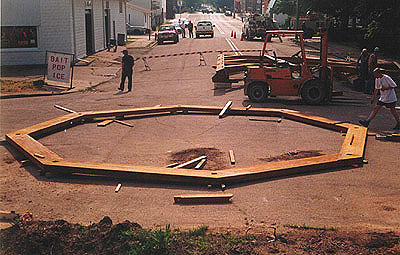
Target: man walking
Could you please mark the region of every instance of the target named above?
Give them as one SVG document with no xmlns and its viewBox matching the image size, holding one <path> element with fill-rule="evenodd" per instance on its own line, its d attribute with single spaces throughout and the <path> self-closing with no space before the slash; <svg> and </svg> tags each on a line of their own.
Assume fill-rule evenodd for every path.
<svg viewBox="0 0 400 255">
<path fill-rule="evenodd" d="M 397 100 L 396 94 L 394 88 L 397 86 L 393 80 L 387 75 L 383 74 L 379 68 L 376 68 L 373 72 L 374 76 L 376 77 L 374 94 L 371 99 L 371 104 L 373 104 L 377 95 L 379 89 L 381 95 L 375 107 L 366 120 L 359 120 L 360 124 L 368 128 L 369 123 L 375 116 L 380 109 L 384 106 L 390 110 L 397 123 L 393 130 L 400 130 L 400 118 L 398 113 L 397 113 L 395 108 Z"/>
<path fill-rule="evenodd" d="M 192 38 L 193 38 L 193 24 L 190 20 L 188 24 L 189 37 Z"/>
<path fill-rule="evenodd" d="M 120 85 L 118 89 L 122 91 L 124 90 L 124 86 L 126 78 L 128 77 L 128 91 L 129 93 L 132 89 L 132 79 L 134 62 L 134 58 L 130 55 L 129 55 L 127 50 L 123 50 L 122 65 L 122 74 L 121 81 Z"/>
</svg>

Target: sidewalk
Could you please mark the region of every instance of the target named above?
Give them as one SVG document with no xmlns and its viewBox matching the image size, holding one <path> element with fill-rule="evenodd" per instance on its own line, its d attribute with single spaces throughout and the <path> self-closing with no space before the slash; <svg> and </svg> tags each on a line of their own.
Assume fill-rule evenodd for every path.
<svg viewBox="0 0 400 255">
<path fill-rule="evenodd" d="M 82 61 L 79 61 L 74 67 L 73 81 L 72 84 L 73 88 L 69 89 L 71 84 L 59 83 L 45 80 L 47 84 L 43 84 L 43 74 L 47 68 L 43 65 L 39 66 L 23 66 L 3 68 L 2 72 L 1 83 L 3 88 L 8 86 L 13 90 L 13 86 L 19 86 L 24 89 L 14 91 L 1 91 L 0 99 L 36 96 L 45 96 L 67 94 L 91 89 L 116 77 L 121 68 L 121 51 L 127 49 L 152 48 L 155 44 L 154 35 L 151 36 L 151 40 L 149 40 L 148 35 L 142 36 L 128 36 L 128 44 L 124 46 L 118 46 L 115 53 L 113 48 L 109 51 L 106 49 L 89 56 Z"/>
</svg>

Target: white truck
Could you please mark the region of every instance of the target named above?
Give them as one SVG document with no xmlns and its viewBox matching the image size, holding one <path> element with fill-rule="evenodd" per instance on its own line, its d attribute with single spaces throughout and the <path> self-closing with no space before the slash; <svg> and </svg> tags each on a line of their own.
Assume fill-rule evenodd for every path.
<svg viewBox="0 0 400 255">
<path fill-rule="evenodd" d="M 202 20 L 197 23 L 195 27 L 196 33 L 196 38 L 199 38 L 201 34 L 202 35 L 208 35 L 212 37 L 214 37 L 214 33 L 213 28 L 216 26 L 214 25 L 213 25 L 211 21 L 207 20 Z"/>
</svg>

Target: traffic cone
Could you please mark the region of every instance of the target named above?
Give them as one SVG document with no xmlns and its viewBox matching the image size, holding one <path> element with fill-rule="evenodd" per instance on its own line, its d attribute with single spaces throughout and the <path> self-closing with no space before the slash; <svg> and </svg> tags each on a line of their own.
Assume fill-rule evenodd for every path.
<svg viewBox="0 0 400 255">
<path fill-rule="evenodd" d="M 233 31 L 231 31 L 231 37 L 233 37 Z"/>
<path fill-rule="evenodd" d="M 243 41 L 244 39 L 243 32 L 241 35 L 240 41 Z"/>
<path fill-rule="evenodd" d="M 234 38 L 236 38 L 236 32 L 234 32 Z"/>
</svg>

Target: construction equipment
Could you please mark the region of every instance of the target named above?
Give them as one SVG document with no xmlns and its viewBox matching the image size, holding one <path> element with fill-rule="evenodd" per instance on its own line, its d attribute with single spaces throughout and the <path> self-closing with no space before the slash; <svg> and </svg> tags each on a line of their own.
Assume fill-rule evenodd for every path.
<svg viewBox="0 0 400 255">
<path fill-rule="evenodd" d="M 271 17 L 265 15 L 259 14 L 250 14 L 246 16 L 245 15 L 242 29 L 242 33 L 245 40 L 251 40 L 255 38 L 255 37 L 259 37 L 263 39 L 266 37 L 266 31 L 272 30 L 276 28 Z"/>
<path fill-rule="evenodd" d="M 305 102 L 309 104 L 319 104 L 330 101 L 332 96 L 333 73 L 328 64 L 327 53 L 328 55 L 327 31 L 321 33 L 321 46 L 319 63 L 312 68 L 306 60 L 306 54 L 304 46 L 303 31 L 279 30 L 274 31 L 267 31 L 267 36 L 260 56 L 228 56 L 220 55 L 217 61 L 216 73 L 213 78 L 213 82 L 228 83 L 237 82 L 244 79 L 244 92 L 252 102 L 261 102 L 266 100 L 268 96 L 296 96 L 300 95 Z M 289 57 L 277 57 L 274 51 L 273 56 L 267 55 L 267 42 L 269 36 L 292 36 L 297 34 L 299 38 L 300 51 Z M 241 73 L 245 76 L 237 79 L 229 79 L 233 75 Z"/>
</svg>

